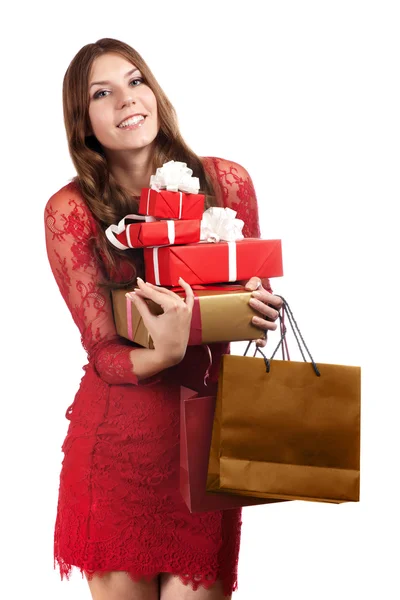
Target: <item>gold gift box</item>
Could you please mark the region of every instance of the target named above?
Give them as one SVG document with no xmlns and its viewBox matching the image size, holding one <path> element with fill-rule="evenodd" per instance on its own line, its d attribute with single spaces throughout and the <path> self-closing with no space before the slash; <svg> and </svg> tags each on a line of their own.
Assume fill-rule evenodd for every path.
<svg viewBox="0 0 400 600">
<path fill-rule="evenodd" d="M 194 285 L 195 303 L 192 319 L 192 326 L 189 345 L 197 345 L 218 342 L 224 342 L 254 340 L 264 337 L 265 331 L 255 326 L 252 322 L 252 316 L 261 316 L 249 304 L 252 292 L 248 291 L 241 285 L 230 285 L 218 286 L 214 285 L 197 289 Z M 129 290 L 112 290 L 112 299 L 116 329 L 118 334 L 146 348 L 154 348 L 152 339 L 148 332 L 136 307 L 125 295 Z M 161 306 L 150 300 L 145 300 L 152 314 L 157 315 L 164 313 Z M 185 292 L 181 289 L 175 293 L 185 298 Z"/>
</svg>

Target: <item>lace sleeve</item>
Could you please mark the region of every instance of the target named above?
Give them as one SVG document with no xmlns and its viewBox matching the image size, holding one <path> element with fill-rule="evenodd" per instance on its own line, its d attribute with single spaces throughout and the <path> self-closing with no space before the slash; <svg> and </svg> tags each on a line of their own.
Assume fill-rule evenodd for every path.
<svg viewBox="0 0 400 600">
<path fill-rule="evenodd" d="M 261 238 L 259 219 L 258 204 L 254 186 L 251 178 L 246 169 L 239 164 L 228 160 L 212 157 L 208 157 L 204 159 L 204 166 L 212 179 L 215 192 L 220 201 L 221 205 L 231 208 L 237 212 L 236 218 L 243 220 L 245 224 L 243 230 L 244 237 L 248 237 Z M 269 278 L 262 279 L 264 288 L 272 293 Z"/>
<path fill-rule="evenodd" d="M 101 278 L 101 270 L 92 249 L 93 231 L 88 209 L 78 191 L 70 184 L 60 190 L 49 199 L 44 210 L 46 246 L 50 266 L 60 291 L 80 332 L 82 344 L 91 362 L 101 378 L 108 384 L 140 384 L 133 370 L 130 354 L 134 346 L 116 333 L 113 317 L 110 293 L 97 285 L 97 280 Z"/>
</svg>

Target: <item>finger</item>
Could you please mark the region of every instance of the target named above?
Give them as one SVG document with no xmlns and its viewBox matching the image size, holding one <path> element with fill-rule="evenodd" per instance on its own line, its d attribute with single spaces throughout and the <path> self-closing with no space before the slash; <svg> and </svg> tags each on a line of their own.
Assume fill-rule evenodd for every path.
<svg viewBox="0 0 400 600">
<path fill-rule="evenodd" d="M 165 310 L 169 309 L 178 302 L 184 301 L 175 293 L 168 290 L 168 294 L 158 290 L 157 286 L 153 286 L 146 283 L 140 278 L 137 278 L 139 289 L 145 297 L 150 299 L 161 306 Z"/>
<path fill-rule="evenodd" d="M 249 301 L 250 306 L 255 310 L 265 317 L 273 320 L 274 322 L 278 318 L 279 312 L 269 305 L 262 301 L 252 297 Z"/>
<path fill-rule="evenodd" d="M 144 298 L 139 296 L 137 293 L 127 293 L 126 295 L 136 307 L 142 318 L 145 325 L 152 319 L 154 319 L 154 315 L 150 311 L 146 302 Z"/>
<path fill-rule="evenodd" d="M 245 288 L 249 290 L 254 291 L 260 288 L 262 284 L 261 279 L 258 277 L 253 277 L 245 284 Z"/>
<path fill-rule="evenodd" d="M 138 288 L 136 288 L 133 290 L 126 294 L 125 295 L 131 299 L 134 297 L 134 299 L 138 297 L 143 299 L 143 300 L 147 301 L 152 300 L 147 296 L 146 292 L 144 292 Z"/>
<path fill-rule="evenodd" d="M 269 278 L 261 278 L 262 285 L 262 289 L 264 289 L 272 294 L 272 291 L 270 282 Z"/>
<path fill-rule="evenodd" d="M 263 288 L 252 292 L 252 298 L 255 298 L 268 305 L 278 311 L 282 308 L 283 302 L 282 298 L 269 292 Z"/>
<path fill-rule="evenodd" d="M 256 346 L 261 347 L 265 347 L 267 343 L 267 340 L 265 339 L 259 339 L 255 341 L 256 345 Z"/>
<path fill-rule="evenodd" d="M 192 289 L 190 285 L 180 277 L 179 281 L 186 293 L 186 303 L 189 309 L 192 311 L 194 304 L 194 294 Z"/>
<path fill-rule="evenodd" d="M 144 298 L 146 297 L 145 292 L 144 292 L 139 288 L 137 287 L 133 289 L 135 290 L 131 290 L 124 295 L 131 297 L 130 296 L 131 293 L 132 295 L 132 297 L 137 296 L 143 297 Z"/>
<path fill-rule="evenodd" d="M 140 283 L 141 282 L 147 286 L 148 286 L 160 292 L 160 293 L 164 293 L 168 295 L 175 296 L 175 293 L 167 288 L 155 285 L 149 282 L 145 282 L 140 278 L 138 276 L 138 283 L 140 279 Z"/>
<path fill-rule="evenodd" d="M 149 282 L 145 282 L 140 278 L 138 276 L 137 281 L 138 279 L 138 284 L 140 283 L 142 289 L 145 290 L 147 285 L 149 289 L 150 288 L 166 295 L 168 295 L 176 300 L 178 299 L 183 300 L 182 296 L 181 296 L 175 292 L 167 288 L 155 285 Z"/>
<path fill-rule="evenodd" d="M 281 297 L 270 293 L 263 289 L 262 288 L 261 293 L 269 294 L 267 303 L 271 305 L 277 310 L 279 311 L 282 307 L 283 305 L 283 301 Z"/>
<path fill-rule="evenodd" d="M 283 304 L 282 298 L 269 292 L 262 287 L 260 289 L 252 292 L 252 297 L 253 297 L 262 301 L 266 304 L 270 304 L 279 311 Z"/>
<path fill-rule="evenodd" d="M 259 328 L 264 330 L 267 331 L 274 331 L 277 329 L 277 325 L 275 322 L 269 321 L 266 320 L 260 317 L 254 316 L 252 319 L 252 323 Z"/>
</svg>

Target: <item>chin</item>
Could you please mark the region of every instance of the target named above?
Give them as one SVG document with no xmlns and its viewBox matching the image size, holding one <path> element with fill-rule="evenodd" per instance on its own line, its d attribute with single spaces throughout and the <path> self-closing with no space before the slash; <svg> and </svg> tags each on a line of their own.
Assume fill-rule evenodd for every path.
<svg viewBox="0 0 400 600">
<path fill-rule="evenodd" d="M 146 148 L 152 145 L 153 140 L 149 141 L 148 140 L 137 143 L 132 143 L 134 144 L 130 145 L 130 149 L 135 150 L 135 149 L 138 150 Z"/>
<path fill-rule="evenodd" d="M 153 138 L 146 138 L 139 141 L 135 143 L 132 143 L 132 148 L 136 148 L 138 149 L 147 147 L 153 145 L 156 137 L 155 135 Z"/>
<path fill-rule="evenodd" d="M 113 139 L 111 140 L 105 140 L 105 142 L 100 142 L 101 146 L 110 152 L 116 152 L 130 150 L 140 150 L 149 146 L 153 145 L 157 136 L 157 131 L 153 136 L 145 135 L 147 136 L 137 139 L 126 140 L 125 144 L 121 145 L 121 141 Z"/>
</svg>

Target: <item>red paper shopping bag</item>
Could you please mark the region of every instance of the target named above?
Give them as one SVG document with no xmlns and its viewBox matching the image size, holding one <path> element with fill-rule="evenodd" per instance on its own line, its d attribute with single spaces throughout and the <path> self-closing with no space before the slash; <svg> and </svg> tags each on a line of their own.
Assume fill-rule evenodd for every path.
<svg viewBox="0 0 400 600">
<path fill-rule="evenodd" d="M 237 495 L 206 492 L 206 488 L 209 458 L 216 400 L 215 396 L 199 397 L 197 392 L 185 387 L 181 387 L 180 451 L 180 492 L 191 513 L 222 510 L 254 505 L 273 503 L 276 500 L 245 497 Z"/>
</svg>

